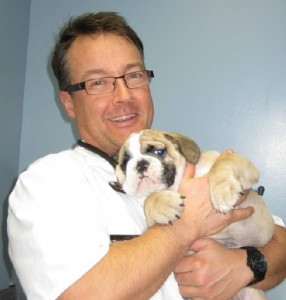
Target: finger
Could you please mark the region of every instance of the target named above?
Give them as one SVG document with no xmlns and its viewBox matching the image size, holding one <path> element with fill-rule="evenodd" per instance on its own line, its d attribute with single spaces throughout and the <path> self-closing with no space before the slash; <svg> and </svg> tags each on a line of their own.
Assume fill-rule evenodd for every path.
<svg viewBox="0 0 286 300">
<path fill-rule="evenodd" d="M 229 218 L 230 223 L 231 225 L 231 223 L 245 219 L 252 215 L 254 212 L 254 208 L 252 207 L 246 207 L 248 208 L 243 208 L 235 209 L 225 214 L 228 215 L 229 215 L 230 219 Z"/>
<path fill-rule="evenodd" d="M 174 273 L 175 278 L 178 284 L 178 285 L 183 286 L 187 286 L 191 284 L 191 285 L 195 287 L 196 286 L 195 279 L 195 273 L 193 276 L 193 272 L 176 272 L 178 273 Z"/>
<path fill-rule="evenodd" d="M 184 298 L 182 299 L 193 300 L 204 300 L 208 298 L 201 298 L 201 293 L 202 295 L 201 289 L 193 286 L 183 285 L 178 285 L 180 293 Z"/>
<path fill-rule="evenodd" d="M 187 253 L 178 263 L 174 269 L 174 273 L 181 273 L 183 274 L 179 276 L 184 276 L 184 273 L 188 273 L 194 271 L 198 267 L 196 263 L 195 264 L 196 259 L 196 255 L 195 257 L 194 254 L 210 244 L 217 244 L 219 243 L 211 238 L 201 238 L 197 240 L 190 246 L 190 247 L 189 251 Z"/>
<path fill-rule="evenodd" d="M 225 150 L 221 153 L 217 159 L 221 159 L 226 157 L 230 154 L 234 152 L 234 150 L 232 149 L 227 149 Z"/>
<path fill-rule="evenodd" d="M 180 278 L 176 277 L 175 278 L 176 279 L 178 286 L 179 290 L 181 295 L 186 297 L 188 294 L 188 296 L 192 296 L 192 300 L 194 296 L 198 294 L 198 289 L 199 291 L 200 286 L 197 286 L 193 284 L 193 280 L 191 285 L 190 286 L 190 281 L 191 279 L 186 280 L 187 283 L 185 284 L 183 279 L 181 282 Z M 176 276 L 176 274 L 174 275 Z M 194 277 L 193 279 L 195 279 Z"/>
<path fill-rule="evenodd" d="M 191 256 L 186 256 L 181 259 L 179 263 L 178 263 L 174 269 L 174 273 L 183 274 L 187 272 L 190 272 L 194 270 L 195 269 L 195 265 L 194 265 L 192 256 L 190 255 Z"/>
<path fill-rule="evenodd" d="M 195 165 L 190 163 L 187 163 L 186 168 L 185 166 L 185 171 L 183 177 L 188 178 L 193 178 L 195 173 Z"/>
</svg>

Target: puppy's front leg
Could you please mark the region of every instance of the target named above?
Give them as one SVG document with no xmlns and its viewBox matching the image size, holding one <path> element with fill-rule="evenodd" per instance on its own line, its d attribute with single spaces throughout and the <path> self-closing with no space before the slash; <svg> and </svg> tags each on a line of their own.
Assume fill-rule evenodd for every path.
<svg viewBox="0 0 286 300">
<path fill-rule="evenodd" d="M 145 202 L 144 206 L 144 210 L 148 226 L 151 226 L 157 223 L 162 224 L 169 224 L 180 217 L 184 209 L 184 200 L 183 202 L 184 197 L 177 192 L 169 190 L 164 190 L 160 192 L 155 192 L 149 195 Z"/>
<path fill-rule="evenodd" d="M 258 182 L 260 176 L 259 172 L 252 162 L 249 160 L 236 153 L 230 153 L 227 157 L 217 160 L 212 167 L 209 172 L 209 179 L 211 199 L 213 206 L 217 211 L 222 212 L 226 212 L 234 208 L 243 192 L 244 191 L 251 188 L 254 184 Z"/>
</svg>

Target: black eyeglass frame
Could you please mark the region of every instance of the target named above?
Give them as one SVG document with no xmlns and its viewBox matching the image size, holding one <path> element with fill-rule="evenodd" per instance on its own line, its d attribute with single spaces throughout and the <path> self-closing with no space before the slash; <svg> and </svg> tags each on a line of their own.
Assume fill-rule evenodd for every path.
<svg viewBox="0 0 286 300">
<path fill-rule="evenodd" d="M 87 90 L 86 89 L 86 82 L 91 81 L 89 80 L 99 79 L 110 78 L 114 78 L 114 86 L 117 79 L 123 79 L 127 87 L 130 88 L 128 85 L 128 83 L 126 81 L 125 76 L 130 74 L 139 72 L 143 71 L 146 72 L 149 79 L 149 83 L 146 84 L 147 85 L 151 82 L 151 78 L 154 78 L 154 72 L 151 70 L 139 70 L 141 71 L 136 71 L 127 73 L 121 76 L 114 77 L 110 76 L 102 77 L 98 78 L 94 78 L 78 83 L 70 85 L 67 87 L 66 91 L 70 93 L 82 90 L 86 90 L 87 94 L 92 95 L 97 95 L 95 94 L 89 94 Z M 146 85 L 145 84 L 143 85 L 142 86 Z M 137 86 L 140 87 L 142 87 L 141 86 Z M 105 92 L 108 93 L 110 93 L 109 92 Z M 133 87 L 136 88 L 138 87 Z M 97 94 L 100 95 L 102 94 Z M 132 87 L 131 89 L 133 89 Z M 113 91 L 109 91 L 111 92 Z M 103 94 L 105 94 L 104 92 Z"/>
</svg>

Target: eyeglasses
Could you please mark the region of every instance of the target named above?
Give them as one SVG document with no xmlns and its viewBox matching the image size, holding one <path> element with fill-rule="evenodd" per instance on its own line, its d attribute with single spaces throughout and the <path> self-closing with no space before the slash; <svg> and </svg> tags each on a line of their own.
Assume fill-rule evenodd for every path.
<svg viewBox="0 0 286 300">
<path fill-rule="evenodd" d="M 150 84 L 151 80 L 154 76 L 153 71 L 149 70 L 142 70 L 138 71 L 127 73 L 121 76 L 115 77 L 108 77 L 96 78 L 68 86 L 66 90 L 70 93 L 86 89 L 87 94 L 92 95 L 100 95 L 112 92 L 115 88 L 115 84 L 117 79 L 123 79 L 127 87 L 131 89 L 136 88 Z"/>
</svg>

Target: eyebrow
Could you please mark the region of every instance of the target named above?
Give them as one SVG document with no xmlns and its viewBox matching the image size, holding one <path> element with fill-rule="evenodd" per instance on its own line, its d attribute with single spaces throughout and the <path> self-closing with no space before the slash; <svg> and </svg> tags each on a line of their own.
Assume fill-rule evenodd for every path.
<svg viewBox="0 0 286 300">
<path fill-rule="evenodd" d="M 95 75 L 104 76 L 106 72 L 104 70 L 100 69 L 93 69 L 86 71 L 84 74 L 83 79 L 85 79 L 89 77 L 91 75 Z"/>
<path fill-rule="evenodd" d="M 91 75 L 97 75 L 103 77 L 109 77 L 107 76 L 114 77 L 108 74 L 105 70 L 101 69 L 92 69 L 87 71 L 86 71 L 83 77 L 83 79 L 85 79 L 89 77 Z M 136 62 L 128 64 L 125 67 L 125 73 L 129 71 L 134 68 L 139 67 L 141 69 L 145 68 L 144 67 L 144 64 L 141 62 Z M 124 74 L 119 74 L 119 76 L 123 75 Z"/>
</svg>

